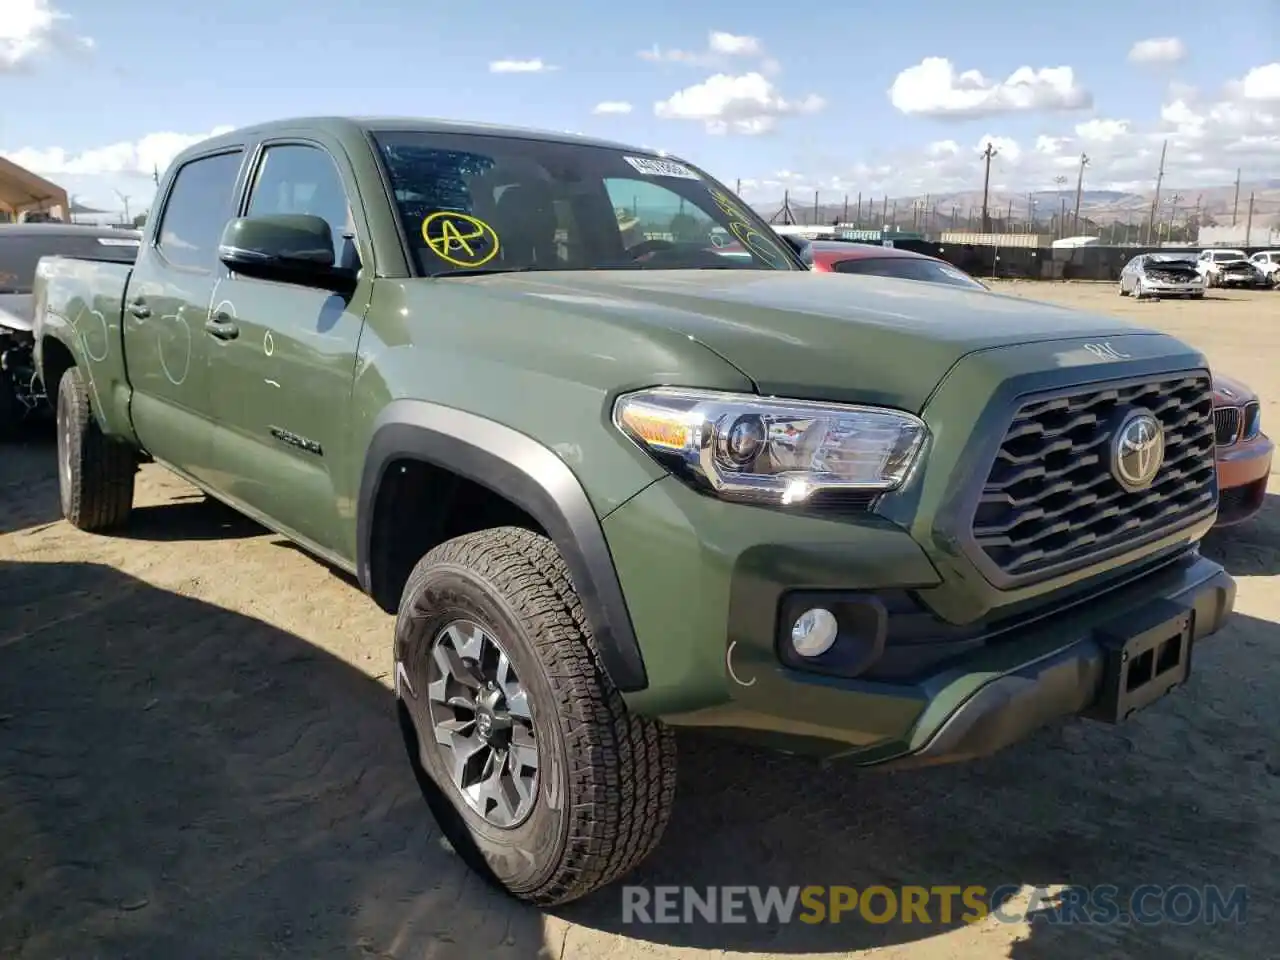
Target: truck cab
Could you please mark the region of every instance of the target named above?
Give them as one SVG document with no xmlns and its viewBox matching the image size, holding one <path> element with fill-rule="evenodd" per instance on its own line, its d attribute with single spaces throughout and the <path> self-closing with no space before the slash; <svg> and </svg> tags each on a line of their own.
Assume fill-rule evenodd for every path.
<svg viewBox="0 0 1280 960">
<path fill-rule="evenodd" d="M 546 906 L 575 899 L 623 876 L 654 849 L 669 819 L 676 784 L 675 728 L 688 725 L 863 766 L 915 766 L 981 757 L 1073 716 L 1117 724 L 1186 683 L 1197 650 L 1229 619 L 1235 581 L 1196 547 L 1217 516 L 1212 377 L 1204 354 L 1176 338 L 1121 321 L 970 288 L 815 270 L 744 201 L 691 162 L 623 144 L 491 125 L 397 118 L 300 118 L 235 130 L 185 149 L 164 177 L 134 265 L 43 258 L 34 289 L 36 361 L 57 413 L 61 509 L 73 525 L 105 533 L 128 524 L 137 465 L 150 459 L 351 575 L 396 622 L 386 641 L 401 736 L 426 799 L 459 854 L 518 898 Z"/>
</svg>

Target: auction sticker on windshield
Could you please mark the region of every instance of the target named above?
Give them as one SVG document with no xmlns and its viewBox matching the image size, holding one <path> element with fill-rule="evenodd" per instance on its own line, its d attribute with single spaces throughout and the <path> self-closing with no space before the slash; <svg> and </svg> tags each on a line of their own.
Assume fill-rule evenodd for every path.
<svg viewBox="0 0 1280 960">
<path fill-rule="evenodd" d="M 695 180 L 701 180 L 699 176 L 686 166 L 674 161 L 651 158 L 624 156 L 624 160 L 642 175 L 672 177 Z"/>
</svg>

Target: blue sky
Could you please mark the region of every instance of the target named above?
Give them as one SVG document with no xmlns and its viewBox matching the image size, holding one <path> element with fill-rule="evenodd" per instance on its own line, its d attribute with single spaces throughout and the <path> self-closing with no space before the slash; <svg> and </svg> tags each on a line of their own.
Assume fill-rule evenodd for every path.
<svg viewBox="0 0 1280 960">
<path fill-rule="evenodd" d="M 1152 179 L 1161 137 L 1172 134 L 1171 178 L 1218 184 L 1239 165 L 1249 175 L 1280 175 L 1280 2 L 1239 0 L 1207 17 L 1203 3 L 1087 0 L 1068 6 L 992 0 L 967 5 L 921 0 L 910 6 L 888 3 L 814 5 L 812 16 L 793 5 L 705 0 L 696 4 L 609 5 L 576 0 L 533 6 L 508 0 L 440 5 L 402 0 L 223 0 L 215 5 L 129 0 L 7 0 L 7 5 L 66 14 L 0 76 L 6 103 L 27 105 L 0 118 L 0 151 L 42 171 L 93 203 L 118 207 L 113 191 L 128 193 L 135 211 L 149 200 L 150 185 L 139 169 L 147 157 L 168 155 L 179 139 L 144 141 L 152 133 L 197 136 L 218 127 L 298 114 L 361 113 L 445 116 L 578 131 L 669 150 L 695 161 L 750 196 L 779 196 L 783 187 L 907 195 L 971 187 L 979 147 L 989 137 L 1001 147 L 992 182 L 1012 190 L 1046 187 L 1085 150 L 1091 152 L 1090 184 L 1130 186 Z M 1022 67 L 1071 69 L 1006 96 L 987 90 L 984 112 L 938 88 L 938 64 L 891 100 L 895 78 L 927 58 L 944 58 L 958 71 L 977 70 L 992 87 Z M 1128 56 L 1136 41 L 1176 37 L 1183 48 L 1164 47 L 1165 60 L 1134 62 Z M 539 60 L 551 70 L 491 73 L 491 62 Z M 631 104 L 629 113 L 593 114 L 601 102 Z M 0 48 L 24 22 L 0 28 Z M 685 91 L 660 117 L 654 105 Z M 1227 86 L 1264 67 L 1243 90 Z M 713 31 L 728 36 L 717 44 L 725 54 L 711 52 Z M 737 122 L 718 128 L 721 107 Z M 696 89 L 719 73 L 718 87 Z"/>
</svg>

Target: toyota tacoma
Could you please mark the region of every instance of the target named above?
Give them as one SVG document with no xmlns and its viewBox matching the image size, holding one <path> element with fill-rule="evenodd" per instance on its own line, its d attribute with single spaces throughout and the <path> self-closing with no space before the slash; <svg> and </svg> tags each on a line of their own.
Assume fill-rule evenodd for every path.
<svg viewBox="0 0 1280 960">
<path fill-rule="evenodd" d="M 470 864 L 515 896 L 543 905 L 573 900 L 625 874 L 659 842 L 675 798 L 675 727 L 696 726 L 752 738 L 758 744 L 871 766 L 941 763 L 986 755 L 1065 717 L 1117 723 L 1187 680 L 1195 648 L 1224 624 L 1234 603 L 1235 582 L 1197 547 L 1218 512 L 1211 372 L 1203 355 L 1177 339 L 1116 320 L 988 293 L 882 277 L 816 273 L 746 204 L 696 165 L 648 150 L 560 134 L 415 119 L 303 118 L 248 127 L 188 147 L 167 170 L 132 265 L 56 256 L 40 261 L 34 290 L 35 362 L 55 412 L 62 513 L 77 528 L 106 532 L 129 522 L 138 463 L 154 461 L 351 575 L 396 621 L 388 650 L 408 757 L 437 818 Z"/>
</svg>

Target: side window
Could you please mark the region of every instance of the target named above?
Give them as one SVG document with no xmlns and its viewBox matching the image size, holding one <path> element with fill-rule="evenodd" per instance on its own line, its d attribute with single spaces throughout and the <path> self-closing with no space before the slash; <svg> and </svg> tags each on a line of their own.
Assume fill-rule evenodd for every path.
<svg viewBox="0 0 1280 960">
<path fill-rule="evenodd" d="M 358 267 L 358 255 L 354 240 L 354 224 L 346 192 L 336 165 L 328 153 L 317 147 L 295 144 L 269 146 L 264 152 L 251 189 L 248 216 L 272 214 L 308 214 L 318 216 L 327 221 L 333 234 L 335 262 L 341 266 Z"/>
<path fill-rule="evenodd" d="M 166 259 L 175 266 L 213 271 L 217 265 L 216 249 L 226 223 L 234 214 L 234 190 L 242 159 L 242 150 L 197 159 L 184 164 L 177 173 L 159 225 L 157 247 Z"/>
<path fill-rule="evenodd" d="M 631 248 L 646 240 L 662 240 L 678 242 L 693 242 L 720 245 L 711 235 L 719 225 L 696 205 L 672 191 L 651 182 L 620 178 L 605 179 L 604 183 L 617 218 L 624 246 Z"/>
</svg>

